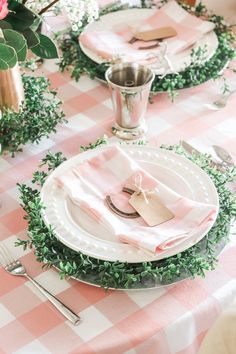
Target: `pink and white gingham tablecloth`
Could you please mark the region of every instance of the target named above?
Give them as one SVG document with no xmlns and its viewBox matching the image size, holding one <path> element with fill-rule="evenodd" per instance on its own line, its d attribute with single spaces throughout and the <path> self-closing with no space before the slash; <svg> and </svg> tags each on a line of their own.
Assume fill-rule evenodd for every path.
<svg viewBox="0 0 236 354">
<path fill-rule="evenodd" d="M 220 255 L 217 270 L 207 273 L 205 279 L 186 280 L 177 284 L 152 290 L 134 291 L 107 291 L 81 283 L 74 280 L 60 280 L 56 270 L 43 270 L 31 251 L 23 252 L 21 248 L 14 248 L 14 243 L 17 238 L 26 238 L 26 223 L 23 219 L 24 213 L 19 204 L 19 194 L 15 183 L 29 181 L 39 162 L 49 149 L 55 152 L 60 150 L 68 157 L 77 154 L 81 145 L 86 145 L 106 133 L 114 141 L 111 132 L 113 113 L 109 93 L 106 86 L 85 76 L 77 83 L 69 78 L 69 74 L 58 73 L 57 67 L 53 61 L 48 61 L 43 68 L 44 74 L 51 80 L 52 86 L 58 88 L 59 97 L 64 100 L 64 109 L 69 123 L 59 126 L 57 132 L 37 145 L 29 144 L 14 158 L 4 155 L 0 157 L 0 190 L 1 194 L 0 223 L 0 238 L 22 261 L 32 276 L 82 317 L 81 323 L 75 327 L 71 324 L 25 279 L 9 275 L 0 267 L 0 354 L 63 354 L 67 353 L 80 354 L 196 354 L 204 336 L 219 314 L 236 299 L 236 243 L 232 235 L 232 240 Z M 154 146 L 177 143 L 181 139 L 187 140 L 204 151 L 212 144 L 218 144 L 229 150 L 236 160 L 236 128 L 235 95 L 231 97 L 226 107 L 218 111 L 210 111 L 205 104 L 216 100 L 220 93 L 220 82 L 210 82 L 194 88 L 183 90 L 172 104 L 166 94 L 158 94 L 148 108 L 147 115 L 149 143 Z M 236 78 L 229 71 L 228 78 L 231 88 L 236 88 Z"/>
<path fill-rule="evenodd" d="M 0 158 L 0 185 L 1 193 L 0 224 L 0 239 L 13 250 L 16 256 L 20 256 L 30 274 L 49 289 L 54 294 L 80 314 L 82 321 L 76 328 L 63 318 L 27 280 L 9 275 L 0 267 L 0 354 L 12 353 L 23 354 L 37 353 L 42 354 L 60 354 L 69 353 L 88 354 L 92 353 L 111 354 L 123 353 L 130 354 L 195 354 L 206 332 L 223 309 L 232 303 L 236 295 L 236 244 L 233 240 L 219 257 L 219 264 L 216 270 L 208 273 L 205 279 L 186 280 L 178 284 L 154 290 L 134 291 L 107 291 L 80 283 L 74 280 L 60 281 L 57 273 L 54 269 L 43 271 L 32 252 L 23 253 L 21 248 L 14 248 L 14 242 L 17 237 L 26 238 L 26 223 L 23 219 L 24 213 L 20 207 L 16 183 L 29 181 L 39 162 L 49 148 L 53 151 L 61 151 L 68 157 L 77 154 L 81 145 L 86 145 L 106 133 L 111 138 L 111 126 L 113 122 L 113 113 L 107 87 L 85 76 L 77 83 L 69 78 L 68 74 L 57 73 L 57 66 L 52 62 L 48 62 L 43 69 L 53 86 L 58 88 L 60 98 L 64 100 L 64 108 L 69 123 L 59 127 L 57 132 L 37 145 L 28 145 L 14 158 L 5 155 Z M 199 87 L 183 90 L 172 104 L 166 94 L 159 94 L 154 99 L 154 103 L 149 105 L 147 113 L 148 130 L 148 139 L 151 145 L 172 144 L 184 139 L 203 149 L 213 144 L 219 144 L 227 149 L 236 157 L 236 127 L 235 96 L 232 96 L 226 108 L 218 111 L 211 111 L 203 105 L 215 100 L 220 93 L 218 82 L 209 82 Z M 236 87 L 235 78 L 231 75 L 228 79 L 232 87 Z"/>
</svg>

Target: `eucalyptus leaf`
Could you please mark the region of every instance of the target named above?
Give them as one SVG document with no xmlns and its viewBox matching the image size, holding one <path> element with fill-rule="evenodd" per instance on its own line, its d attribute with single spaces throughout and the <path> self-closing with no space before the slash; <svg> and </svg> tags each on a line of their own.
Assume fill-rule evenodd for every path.
<svg viewBox="0 0 236 354">
<path fill-rule="evenodd" d="M 18 61 L 23 61 L 26 59 L 27 49 L 27 43 L 23 35 L 14 30 L 10 29 L 4 29 L 2 30 L 6 43 L 6 44 L 15 49 L 17 55 Z"/>
<path fill-rule="evenodd" d="M 21 32 L 25 38 L 26 39 L 28 48 L 31 48 L 36 46 L 40 43 L 39 36 L 38 34 L 31 29 L 30 28 L 26 30 L 22 32 Z"/>
<path fill-rule="evenodd" d="M 3 29 L 12 29 L 12 26 L 8 22 L 4 20 L 0 20 L 0 28 Z"/>
<path fill-rule="evenodd" d="M 0 68 L 1 70 L 5 70 L 9 68 L 13 68 L 16 65 L 17 61 L 17 56 L 15 50 L 11 47 L 3 43 L 0 43 L 0 57 L 2 66 Z"/>
<path fill-rule="evenodd" d="M 0 58 L 0 70 L 5 70 L 9 69 L 9 65 L 4 61 Z"/>
<path fill-rule="evenodd" d="M 10 11 L 8 15 L 7 16 L 7 22 L 9 22 L 13 29 L 20 31 L 23 31 L 30 27 L 34 22 L 37 16 L 31 11 L 23 5 L 17 1 L 16 0 L 12 0 L 8 2 L 8 7 Z"/>
<path fill-rule="evenodd" d="M 27 56 L 27 51 L 28 49 L 26 44 L 23 48 L 20 48 L 22 49 L 18 51 L 17 54 L 18 61 L 25 61 L 25 60 Z"/>
<path fill-rule="evenodd" d="M 36 46 L 32 48 L 31 49 L 34 54 L 40 57 L 45 59 L 49 59 L 58 58 L 57 48 L 51 39 L 42 34 L 39 34 L 39 38 L 40 42 L 39 45 Z"/>
<path fill-rule="evenodd" d="M 40 25 L 42 22 L 42 21 L 41 17 L 36 14 L 36 17 L 33 23 L 30 27 L 31 30 L 35 32 L 36 31 L 38 30 Z"/>
</svg>

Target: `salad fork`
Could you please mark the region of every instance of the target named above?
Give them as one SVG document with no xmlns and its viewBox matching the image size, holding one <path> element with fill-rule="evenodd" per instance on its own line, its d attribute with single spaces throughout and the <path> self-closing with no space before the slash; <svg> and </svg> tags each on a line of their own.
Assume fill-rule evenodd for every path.
<svg viewBox="0 0 236 354">
<path fill-rule="evenodd" d="M 206 104 L 207 107 L 214 110 L 217 110 L 225 107 L 229 98 L 235 93 L 236 93 L 236 89 L 231 91 L 227 94 L 222 96 L 221 98 L 214 102 L 210 104 Z"/>
<path fill-rule="evenodd" d="M 80 318 L 80 317 L 64 304 L 53 295 L 35 280 L 29 275 L 27 273 L 25 268 L 22 264 L 18 259 L 14 259 L 9 252 L 6 246 L 1 242 L 0 245 L 0 263 L 7 272 L 12 275 L 21 276 L 25 277 L 33 283 L 46 297 L 63 315 L 75 325 L 79 324 Z"/>
</svg>

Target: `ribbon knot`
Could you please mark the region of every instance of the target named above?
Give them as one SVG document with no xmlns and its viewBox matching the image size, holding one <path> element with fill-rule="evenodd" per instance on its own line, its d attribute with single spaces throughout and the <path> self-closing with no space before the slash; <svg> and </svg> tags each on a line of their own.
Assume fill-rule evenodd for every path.
<svg viewBox="0 0 236 354">
<path fill-rule="evenodd" d="M 139 172 L 135 177 L 135 185 L 136 189 L 137 189 L 135 193 L 137 194 L 135 195 L 139 195 L 142 194 L 144 199 L 147 204 L 149 204 L 148 195 L 149 194 L 153 193 L 154 192 L 153 190 L 145 189 L 142 187 L 142 181 L 143 179 L 141 174 Z"/>
</svg>

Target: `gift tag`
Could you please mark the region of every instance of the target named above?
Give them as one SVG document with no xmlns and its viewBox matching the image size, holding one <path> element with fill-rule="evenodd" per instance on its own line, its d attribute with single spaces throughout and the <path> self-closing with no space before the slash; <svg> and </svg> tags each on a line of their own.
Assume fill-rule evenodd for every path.
<svg viewBox="0 0 236 354">
<path fill-rule="evenodd" d="M 140 32 L 138 32 L 133 35 L 133 37 L 139 40 L 146 41 L 148 41 L 160 39 L 169 38 L 177 35 L 177 33 L 175 29 L 171 27 L 161 27 L 156 29 Z"/>
<path fill-rule="evenodd" d="M 173 218 L 174 214 L 163 204 L 156 194 L 152 193 L 146 192 L 146 200 L 145 198 L 143 194 L 144 193 L 138 193 L 140 194 L 134 193 L 130 198 L 129 202 L 133 207 L 140 215 L 149 226 L 155 226 L 165 222 Z"/>
</svg>

